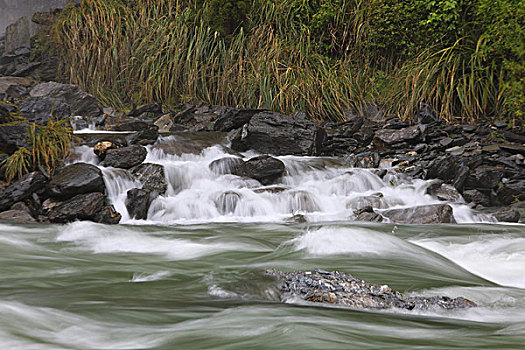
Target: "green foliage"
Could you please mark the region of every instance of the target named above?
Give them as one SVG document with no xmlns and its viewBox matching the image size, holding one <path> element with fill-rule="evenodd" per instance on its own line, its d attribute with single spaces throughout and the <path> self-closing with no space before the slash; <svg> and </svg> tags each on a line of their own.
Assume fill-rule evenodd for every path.
<svg viewBox="0 0 525 350">
<path fill-rule="evenodd" d="M 5 161 L 4 166 L 6 179 L 8 183 L 35 169 L 40 169 L 52 175 L 60 161 L 63 161 L 69 154 L 71 146 L 72 136 L 72 130 L 67 120 L 61 120 L 55 121 L 51 118 L 46 125 L 40 125 L 33 123 L 28 123 L 24 120 L 20 120 L 16 123 L 20 125 L 26 124 L 29 137 L 29 148 L 21 147 L 9 157 Z"/>
<path fill-rule="evenodd" d="M 485 117 L 524 118 L 524 4 L 517 0 L 280 0 L 84 0 L 80 6 L 70 6 L 62 15 L 55 28 L 54 38 L 63 58 L 62 64 L 71 81 L 99 97 L 105 104 L 120 108 L 128 106 L 161 101 L 172 107 L 188 100 L 199 100 L 211 104 L 270 109 L 286 113 L 301 110 L 315 120 L 341 119 L 348 110 L 356 112 L 366 103 L 374 102 L 390 113 L 406 118 L 412 117 L 420 102 L 428 102 L 447 121 L 461 120 L 466 122 Z"/>
</svg>

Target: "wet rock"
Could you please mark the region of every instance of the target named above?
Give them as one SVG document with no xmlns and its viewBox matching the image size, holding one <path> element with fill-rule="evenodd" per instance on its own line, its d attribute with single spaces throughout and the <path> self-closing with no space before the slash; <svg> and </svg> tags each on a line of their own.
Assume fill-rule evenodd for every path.
<svg viewBox="0 0 525 350">
<path fill-rule="evenodd" d="M 183 154 L 193 154 L 197 155 L 201 153 L 206 148 L 211 146 L 211 144 L 194 140 L 188 140 L 172 137 L 163 140 L 157 144 L 153 146 L 152 150 L 159 150 L 165 153 L 165 154 L 181 156 Z"/>
<path fill-rule="evenodd" d="M 347 161 L 351 167 L 366 168 L 377 168 L 380 164 L 381 159 L 378 152 L 364 152 L 354 155 L 352 155 L 346 158 Z"/>
<path fill-rule="evenodd" d="M 497 188 L 499 183 L 503 177 L 504 173 L 502 168 L 498 167 L 486 166 L 481 166 L 471 170 L 467 179 L 465 183 L 465 188 L 470 189 L 476 189 L 480 188 L 493 189 Z"/>
<path fill-rule="evenodd" d="M 320 209 L 313 196 L 313 195 L 306 191 L 289 191 L 289 208 L 291 212 L 304 212 L 309 213 L 319 211 Z"/>
<path fill-rule="evenodd" d="M 461 196 L 454 186 L 447 184 L 443 183 L 439 180 L 434 180 L 434 182 L 427 188 L 426 193 L 430 195 L 434 196 L 443 201 L 454 202 L 458 200 Z"/>
<path fill-rule="evenodd" d="M 97 214 L 104 209 L 106 200 L 105 196 L 99 192 L 92 192 L 94 193 L 79 194 L 68 200 L 59 204 L 50 210 L 49 215 L 49 221 L 56 223 L 65 223 L 77 220 L 87 220 L 94 221 Z"/>
<path fill-rule="evenodd" d="M 93 221 L 104 224 L 114 225 L 119 223 L 122 217 L 120 213 L 118 213 L 112 205 L 106 205 L 95 215 Z"/>
<path fill-rule="evenodd" d="M 92 192 L 105 192 L 105 186 L 102 173 L 100 169 L 93 165 L 85 163 L 76 163 L 63 168 L 48 184 L 47 188 L 51 197 L 59 199 L 63 199 L 70 198 L 76 195 Z"/>
<path fill-rule="evenodd" d="M 104 160 L 107 152 L 108 150 L 113 149 L 121 148 L 122 147 L 120 144 L 109 141 L 99 141 L 94 145 L 93 149 L 95 154 L 100 160 Z"/>
<path fill-rule="evenodd" d="M 498 200 L 504 205 L 508 205 L 515 202 L 520 201 L 525 201 L 525 179 L 517 179 L 515 180 L 511 180 L 505 183 L 502 187 L 498 189 L 497 194 Z"/>
<path fill-rule="evenodd" d="M 490 196 L 489 196 L 478 190 L 475 189 L 471 190 L 467 190 L 463 191 L 463 197 L 467 202 L 472 203 L 486 207 L 490 206 L 491 201 Z"/>
<path fill-rule="evenodd" d="M 397 130 L 387 129 L 380 129 L 375 132 L 373 141 L 376 146 L 380 149 L 384 149 L 395 144 L 405 142 L 412 143 L 416 143 L 422 139 L 424 135 L 424 126 L 419 125 L 415 126 L 409 127 L 402 129 Z"/>
<path fill-rule="evenodd" d="M 287 219 L 286 218 L 286 222 L 293 223 L 304 223 L 308 222 L 308 221 L 305 215 L 301 214 L 296 214 L 291 217 Z"/>
<path fill-rule="evenodd" d="M 49 98 L 62 99 L 69 108 L 72 115 L 78 115 L 92 117 L 97 117 L 102 113 L 102 109 L 98 103 L 95 97 L 83 91 L 77 86 L 70 84 L 63 84 L 55 82 L 46 82 L 35 86 L 30 92 L 30 96 L 34 98 Z M 56 105 L 53 111 L 55 111 Z"/>
<path fill-rule="evenodd" d="M 212 161 L 209 166 L 210 170 L 216 174 L 221 175 L 227 174 L 231 174 L 241 176 L 243 176 L 245 173 L 244 161 L 240 158 L 234 157 L 225 157 Z"/>
<path fill-rule="evenodd" d="M 251 149 L 263 153 L 270 153 L 278 155 L 314 155 L 319 153 L 322 147 L 325 135 L 324 130 L 311 121 L 303 118 L 295 118 L 272 112 L 261 112 L 254 115 L 248 123 L 242 129 L 238 129 L 231 134 L 232 148 L 237 151 L 243 151 L 247 149 Z"/>
<path fill-rule="evenodd" d="M 144 161 L 147 155 L 147 150 L 143 146 L 137 145 L 130 146 L 117 149 L 111 149 L 106 152 L 106 156 L 103 163 L 104 166 L 109 167 L 128 169 L 140 164 Z"/>
<path fill-rule="evenodd" d="M 149 116 L 154 115 L 152 116 L 157 116 L 163 113 L 162 107 L 162 103 L 155 103 L 153 104 L 145 105 L 138 108 L 133 107 L 133 110 L 128 113 L 128 117 L 137 117 L 146 118 Z"/>
<path fill-rule="evenodd" d="M 217 120 L 214 125 L 214 130 L 217 131 L 229 132 L 229 131 L 240 128 L 245 124 L 249 122 L 253 116 L 262 111 L 255 109 L 247 109 L 227 108 Z"/>
<path fill-rule="evenodd" d="M 333 304 L 358 309 L 378 308 L 382 309 L 389 308 L 399 308 L 409 310 L 426 310 L 432 308 L 454 309 L 478 306 L 473 302 L 461 297 L 453 299 L 445 296 L 423 297 L 419 296 L 409 297 L 391 289 L 386 285 L 379 286 L 358 279 L 348 274 L 336 271 L 332 272 L 317 270 L 310 272 L 284 272 L 276 270 L 266 270 L 264 275 L 275 280 L 280 293 L 281 300 L 286 301 L 292 298 L 299 298 L 308 302 Z"/>
<path fill-rule="evenodd" d="M 375 212 L 371 206 L 366 206 L 361 208 L 354 211 L 354 213 L 356 216 L 356 221 L 371 222 L 375 222 L 379 223 L 383 221 L 383 217 L 379 214 Z"/>
<path fill-rule="evenodd" d="M 140 131 L 145 130 L 150 128 L 153 124 L 142 120 L 133 118 L 113 117 L 106 117 L 104 124 L 104 130 L 109 131 Z"/>
<path fill-rule="evenodd" d="M 144 163 L 131 168 L 130 170 L 136 180 L 141 181 L 143 189 L 156 192 L 161 195 L 166 193 L 168 187 L 163 166 L 159 164 L 148 163 Z"/>
<path fill-rule="evenodd" d="M 37 221 L 33 218 L 29 212 L 23 210 L 19 210 L 13 209 L 12 210 L 4 211 L 5 212 L 0 212 L 0 222 L 14 223 L 19 224 L 28 224 L 37 223 Z"/>
<path fill-rule="evenodd" d="M 510 222 L 515 223 L 519 222 L 521 216 L 520 211 L 514 208 L 510 207 L 503 207 L 491 212 L 491 213 L 498 221 L 499 222 Z"/>
<path fill-rule="evenodd" d="M 33 172 L 23 176 L 18 180 L 12 183 L 1 191 L 0 189 L 0 211 L 8 210 L 11 206 L 17 202 L 23 201 L 31 197 L 35 193 L 39 192 L 45 188 L 46 179 L 41 172 Z"/>
<path fill-rule="evenodd" d="M 388 207 L 381 193 L 373 195 L 357 197 L 348 202 L 346 206 L 348 210 L 349 209 L 360 209 L 368 207 L 379 209 L 384 209 Z"/>
<path fill-rule="evenodd" d="M 251 159 L 245 162 L 245 176 L 255 179 L 262 183 L 264 185 L 268 185 L 273 183 L 277 180 L 284 174 L 285 170 L 285 166 L 283 162 L 275 158 L 265 155 L 251 158 Z"/>
<path fill-rule="evenodd" d="M 227 191 L 220 194 L 217 198 L 215 202 L 217 208 L 220 214 L 224 215 L 231 214 L 234 212 L 242 196 L 238 193 L 233 191 Z"/>
<path fill-rule="evenodd" d="M 427 224 L 450 223 L 455 223 L 452 207 L 446 204 L 436 204 L 434 205 L 428 205 L 402 209 L 394 209 L 388 210 L 382 213 L 385 217 L 389 218 L 391 222 L 402 224 Z"/>
<path fill-rule="evenodd" d="M 155 143 L 159 136 L 158 127 L 155 125 L 150 125 L 149 127 L 143 130 L 137 132 L 126 137 L 127 143 L 129 145 L 138 144 L 143 146 L 153 144 Z"/>
<path fill-rule="evenodd" d="M 158 198 L 158 192 L 145 189 L 141 189 L 135 188 L 128 190 L 125 202 L 126 207 L 131 218 L 134 218 L 140 220 L 146 220 L 149 208 L 154 199 Z"/>
</svg>

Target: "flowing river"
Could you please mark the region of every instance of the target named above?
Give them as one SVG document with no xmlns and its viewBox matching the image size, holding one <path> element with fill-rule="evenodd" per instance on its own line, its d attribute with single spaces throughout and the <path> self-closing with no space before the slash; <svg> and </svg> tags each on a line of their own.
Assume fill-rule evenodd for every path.
<svg viewBox="0 0 525 350">
<path fill-rule="evenodd" d="M 219 145 L 207 148 L 200 154 L 170 155 L 149 145 L 146 162 L 164 164 L 169 191 L 152 203 L 147 220 L 129 218 L 124 202 L 127 189 L 140 186 L 123 170 L 103 168 L 109 198 L 123 216 L 122 225 L 113 226 L 82 222 L 60 225 L 0 225 L 0 349 L 403 349 L 522 349 L 525 342 L 525 226 L 492 223 L 490 218 L 473 213 L 461 200 L 452 205 L 457 225 L 411 225 L 358 223 L 351 211 L 368 196 L 379 193 L 377 207 L 381 210 L 439 203 L 438 199 L 424 193 L 429 182 L 408 179 L 392 171 L 380 178 L 375 170 L 346 168 L 343 161 L 331 158 L 279 157 L 286 165 L 287 174 L 277 185 L 263 186 L 254 180 L 212 172 L 208 165 L 214 160 L 229 156 Z M 357 310 L 291 300 L 281 302 L 274 282 L 261 275 L 264 269 L 309 270 L 318 269 L 343 271 L 372 283 L 385 284 L 408 295 L 466 297 L 480 306 L 468 309 L 416 311 L 386 310 Z M 78 160 L 98 164 L 89 147 L 77 148 Z M 297 223 L 290 220 L 297 214 L 303 215 L 307 223 Z"/>
</svg>

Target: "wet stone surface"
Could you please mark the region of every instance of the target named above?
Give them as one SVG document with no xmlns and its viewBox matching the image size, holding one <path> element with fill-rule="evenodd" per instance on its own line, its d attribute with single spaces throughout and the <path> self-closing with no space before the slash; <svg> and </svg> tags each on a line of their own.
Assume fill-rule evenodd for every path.
<svg viewBox="0 0 525 350">
<path fill-rule="evenodd" d="M 478 306 L 473 302 L 462 297 L 452 298 L 444 296 L 423 297 L 419 296 L 406 296 L 390 288 L 386 285 L 374 285 L 339 271 L 329 272 L 317 269 L 311 272 L 286 272 L 275 270 L 266 270 L 263 274 L 276 280 L 279 288 L 281 300 L 285 301 L 291 298 L 299 298 L 309 302 L 340 305 L 358 309 L 373 308 L 399 308 L 409 310 L 425 310 L 433 308 L 452 309 L 474 307 Z"/>
</svg>

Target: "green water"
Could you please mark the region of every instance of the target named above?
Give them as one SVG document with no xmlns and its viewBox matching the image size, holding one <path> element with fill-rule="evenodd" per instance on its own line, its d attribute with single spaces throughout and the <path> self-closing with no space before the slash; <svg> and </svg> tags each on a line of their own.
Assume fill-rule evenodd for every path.
<svg viewBox="0 0 525 350">
<path fill-rule="evenodd" d="M 525 227 L 517 225 L 483 225 L 431 226 L 359 225 L 343 223 L 289 225 L 279 224 L 218 224 L 183 226 L 107 226 L 83 222 L 60 226 L 30 226 L 0 225 L 0 349 L 453 349 L 523 349 L 525 342 Z M 478 308 L 451 311 L 437 310 L 416 313 L 397 310 L 354 310 L 290 300 L 282 304 L 273 283 L 260 275 L 267 268 L 290 270 L 308 270 L 318 268 L 343 271 L 371 282 L 388 285 L 394 289 L 410 294 L 464 296 L 480 304 Z"/>
</svg>

